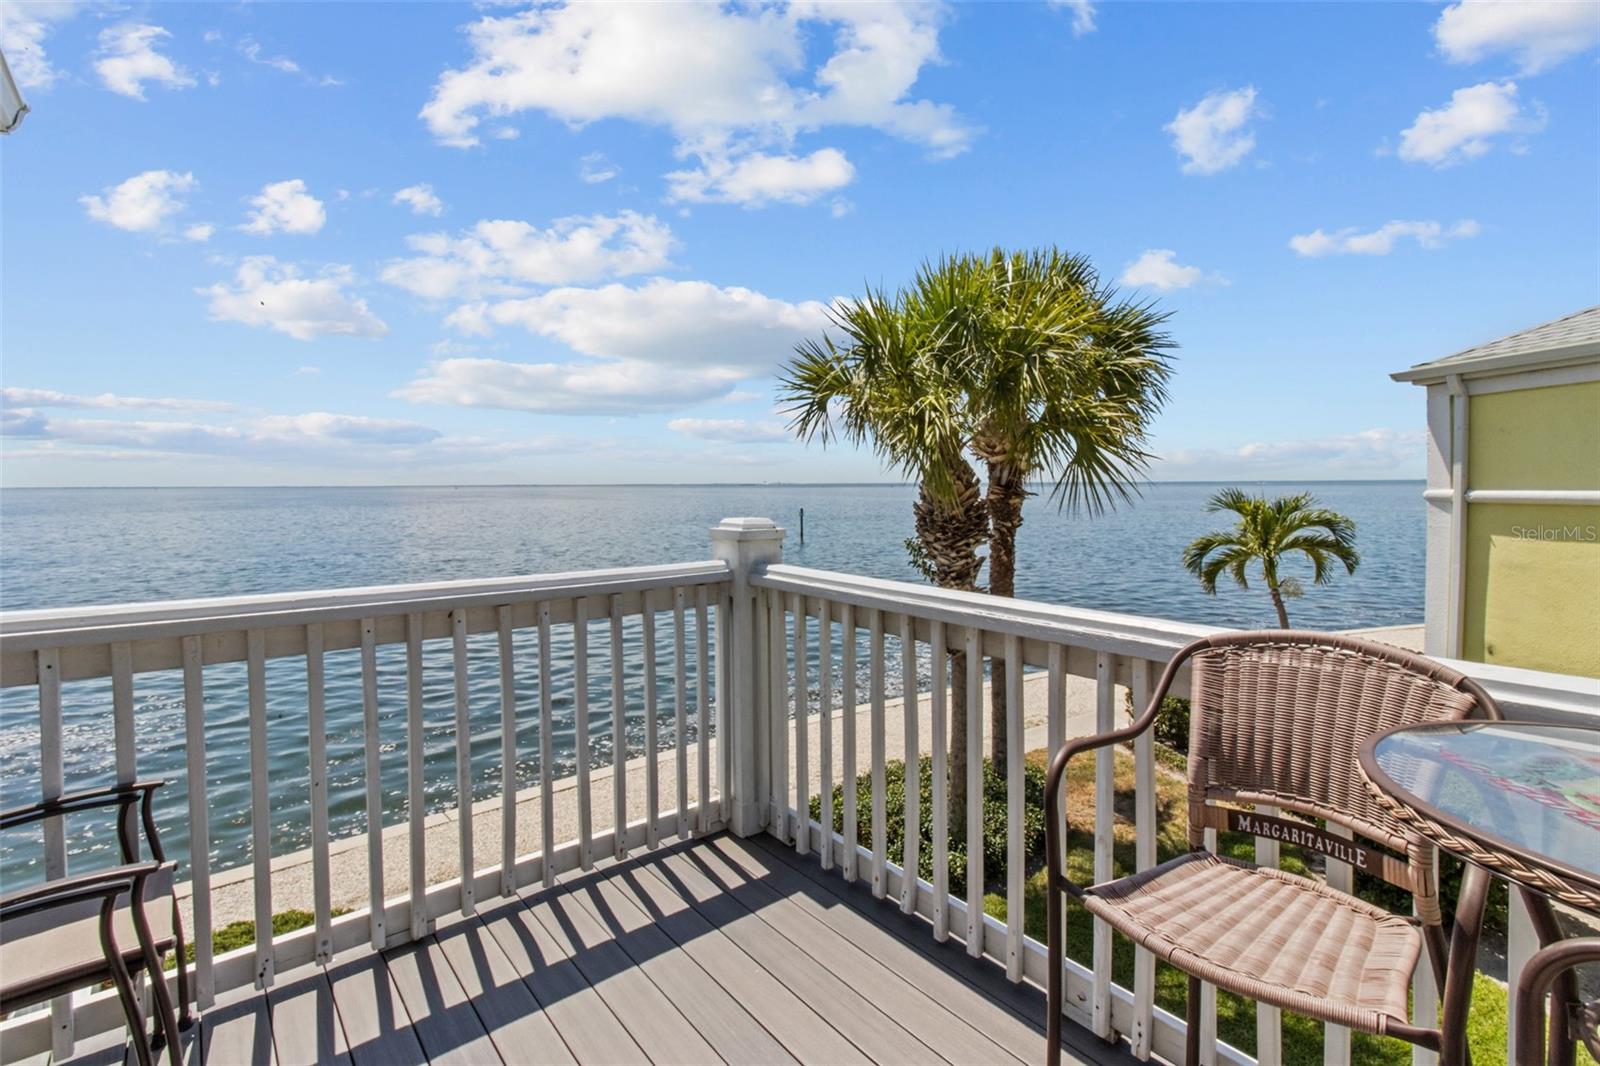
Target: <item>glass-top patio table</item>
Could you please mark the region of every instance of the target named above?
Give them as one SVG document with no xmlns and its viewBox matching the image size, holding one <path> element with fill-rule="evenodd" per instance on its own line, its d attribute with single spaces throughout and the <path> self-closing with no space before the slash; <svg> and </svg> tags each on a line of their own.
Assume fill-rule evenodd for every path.
<svg viewBox="0 0 1600 1066">
<path fill-rule="evenodd" d="M 1491 872 L 1515 883 L 1526 902 L 1542 946 L 1524 968 L 1514 1003 L 1518 1063 L 1533 1064 L 1544 1056 L 1544 995 L 1555 985 L 1558 1001 L 1576 1006 L 1571 969 L 1580 963 L 1600 961 L 1600 937 L 1564 939 L 1549 905 L 1551 899 L 1600 918 L 1600 727 L 1539 723 L 1466 721 L 1402 727 L 1376 735 L 1360 751 L 1360 766 L 1373 792 L 1401 822 L 1435 845 L 1468 862 L 1468 880 L 1480 882 Z M 1571 1062 L 1574 1050 L 1568 1011 L 1556 1010 L 1550 1028 L 1549 1062 Z M 1593 1053 L 1600 1055 L 1593 1009 L 1576 1011 L 1576 1030 Z M 1476 950 L 1476 930 L 1459 931 L 1450 949 Z"/>
</svg>

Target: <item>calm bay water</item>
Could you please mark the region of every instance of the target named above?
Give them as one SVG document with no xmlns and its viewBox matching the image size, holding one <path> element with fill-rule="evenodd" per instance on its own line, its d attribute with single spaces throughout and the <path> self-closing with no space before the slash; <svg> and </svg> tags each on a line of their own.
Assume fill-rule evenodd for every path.
<svg viewBox="0 0 1600 1066">
<path fill-rule="evenodd" d="M 0 608 L 11 610 L 512 575 L 708 558 L 708 526 L 728 515 L 767 515 L 790 530 L 784 559 L 801 565 L 915 582 L 902 545 L 911 532 L 913 491 L 905 486 L 779 486 L 6 490 L 0 494 Z M 1208 597 L 1178 562 L 1184 544 L 1222 523 L 1203 509 L 1216 484 L 1167 483 L 1150 486 L 1138 501 L 1095 519 L 1063 515 L 1044 497 L 1029 501 L 1019 539 L 1018 595 L 1067 605 L 1242 627 L 1274 624 L 1264 589 L 1227 589 Z M 1357 574 L 1314 589 L 1289 607 L 1296 626 L 1336 629 L 1421 622 L 1425 523 L 1421 482 L 1328 482 L 1256 485 L 1269 495 L 1305 489 L 1356 520 L 1363 562 Z M 206 667 L 207 779 L 213 864 L 226 868 L 249 861 L 248 732 L 243 665 Z M 274 854 L 306 846 L 308 835 L 304 662 L 284 659 L 268 664 L 268 741 Z M 160 803 L 163 838 L 176 858 L 187 854 L 181 677 L 168 673 L 135 678 L 139 775 L 168 778 Z M 359 666 L 355 652 L 336 652 L 327 657 L 329 796 L 333 833 L 346 836 L 365 828 Z M 109 682 L 80 682 L 63 686 L 66 778 L 69 790 L 113 780 Z M 436 641 L 425 649 L 426 801 L 430 811 L 455 804 L 450 644 Z M 9 807 L 38 797 L 38 704 L 34 691 L 0 690 L 0 805 Z M 499 691 L 495 643 L 474 637 L 469 658 L 476 799 L 499 794 Z M 381 761 L 386 823 L 405 820 L 404 673 L 401 649 L 380 650 Z M 574 696 L 569 633 L 555 631 L 552 678 L 558 773 L 572 770 Z M 590 733 L 597 763 L 610 763 L 609 633 L 603 624 L 591 633 Z M 0 846 L 0 886 L 37 879 L 38 840 L 10 832 Z M 112 835 L 87 820 L 68 826 L 72 862 L 114 850 Z M 537 782 L 537 726 L 527 721 L 519 733 L 518 786 Z M 658 681 L 662 744 L 672 744 L 671 655 L 664 643 Z M 636 620 L 625 627 L 624 665 L 629 692 L 638 693 L 643 671 Z M 517 638 L 518 691 L 536 691 L 536 654 L 529 635 Z M 629 754 L 643 753 L 643 726 L 636 716 L 629 726 Z M 807 543 L 797 543 L 798 512 L 804 507 Z M 690 612 L 691 707 L 695 688 Z"/>
</svg>

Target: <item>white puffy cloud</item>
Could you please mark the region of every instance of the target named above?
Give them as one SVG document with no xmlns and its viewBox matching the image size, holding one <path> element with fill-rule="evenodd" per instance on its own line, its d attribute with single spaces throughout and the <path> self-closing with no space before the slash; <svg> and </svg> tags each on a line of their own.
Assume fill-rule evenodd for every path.
<svg viewBox="0 0 1600 1066">
<path fill-rule="evenodd" d="M 264 236 L 276 233 L 313 234 L 321 230 L 327 218 L 323 202 L 307 192 L 306 183 L 301 179 L 292 179 L 265 185 L 259 194 L 250 200 L 253 209 L 247 221 L 241 228 L 246 232 Z"/>
<path fill-rule="evenodd" d="M 438 140 L 457 146 L 478 144 L 482 122 L 537 110 L 576 127 L 611 117 L 668 128 L 678 140 L 680 156 L 696 158 L 701 168 L 736 167 L 742 158 L 755 152 L 788 154 L 797 136 L 832 126 L 869 127 L 925 147 L 932 156 L 947 157 L 965 151 L 975 132 L 947 105 L 911 96 L 922 67 L 939 60 L 938 35 L 946 11 L 936 3 L 854 5 L 806 1 L 780 7 L 730 5 L 574 4 L 487 15 L 466 28 L 474 53 L 468 65 L 442 73 L 420 115 Z M 818 30 L 832 34 L 820 66 L 811 62 Z"/>
<path fill-rule="evenodd" d="M 667 424 L 669 430 L 703 440 L 718 443 L 769 443 L 786 441 L 794 439 L 790 430 L 782 423 L 771 421 L 754 421 L 743 419 L 714 419 L 683 417 L 670 420 Z"/>
<path fill-rule="evenodd" d="M 1216 274 L 1208 278 L 1200 268 L 1190 265 L 1179 264 L 1175 259 L 1176 253 L 1169 249 L 1150 249 L 1126 266 L 1119 280 L 1121 284 L 1138 287 L 1152 288 L 1164 291 L 1187 288 L 1203 281 L 1225 284 L 1226 280 Z"/>
<path fill-rule="evenodd" d="M 1289 247 L 1302 257 L 1319 257 L 1337 254 L 1388 255 L 1401 239 L 1414 239 L 1420 248 L 1432 250 L 1440 248 L 1449 240 L 1475 237 L 1481 230 L 1476 220 L 1466 219 L 1447 227 L 1436 221 L 1391 220 L 1373 231 L 1361 232 L 1351 227 L 1328 233 L 1319 228 L 1310 233 L 1291 237 Z"/>
<path fill-rule="evenodd" d="M 566 414 L 620 414 L 669 409 L 720 397 L 730 391 L 744 373 L 726 368 L 680 369 L 637 360 L 623 360 L 600 363 L 523 363 L 484 358 L 452 358 L 436 362 L 392 395 L 413 402 Z"/>
<path fill-rule="evenodd" d="M 434 192 L 430 184 L 420 183 L 397 190 L 391 202 L 396 205 L 404 205 L 409 206 L 413 214 L 437 216 L 441 215 L 444 209 L 444 204 Z"/>
<path fill-rule="evenodd" d="M 346 292 L 353 279 L 348 266 L 332 266 L 314 278 L 303 277 L 294 265 L 281 263 L 269 256 L 247 258 L 239 265 L 233 285 L 221 283 L 196 291 L 209 298 L 209 314 L 214 320 L 240 322 L 250 326 L 270 328 L 305 342 L 323 336 L 381 337 L 387 333 L 387 324 L 370 312 L 365 301 Z"/>
<path fill-rule="evenodd" d="M 621 168 L 613 163 L 601 152 L 592 152 L 581 157 L 579 175 L 582 181 L 589 184 L 599 184 L 613 179 L 618 176 Z"/>
<path fill-rule="evenodd" d="M 1183 158 L 1182 171 L 1188 174 L 1210 175 L 1231 168 L 1243 160 L 1256 145 L 1250 123 L 1263 114 L 1257 103 L 1257 92 L 1253 86 L 1233 90 L 1219 90 L 1208 94 L 1192 107 L 1180 109 L 1175 119 L 1164 128 L 1172 136 L 1174 147 Z"/>
<path fill-rule="evenodd" d="M 1454 63 L 1472 63 L 1494 54 L 1511 54 L 1525 75 L 1535 74 L 1595 46 L 1600 40 L 1600 18 L 1593 3 L 1582 0 L 1471 0 L 1446 7 L 1433 27 L 1438 50 Z"/>
<path fill-rule="evenodd" d="M 215 232 L 215 225 L 208 223 L 198 223 L 186 227 L 183 232 L 185 239 L 196 242 L 207 242 Z"/>
<path fill-rule="evenodd" d="M 1179 449 L 1166 452 L 1157 465 L 1160 476 L 1171 478 L 1181 473 L 1208 479 L 1264 477 L 1275 474 L 1292 477 L 1361 476 L 1420 476 L 1425 452 L 1424 431 L 1375 428 L 1354 433 L 1307 439 L 1250 443 L 1236 449 Z"/>
<path fill-rule="evenodd" d="M 1049 6 L 1066 10 L 1072 14 L 1072 28 L 1075 36 L 1082 36 L 1095 30 L 1096 7 L 1092 0 L 1049 0 Z"/>
<path fill-rule="evenodd" d="M 64 75 L 53 67 L 44 48 L 44 43 L 57 24 L 75 16 L 81 7 L 73 2 L 46 3 L 0 0 L 0 44 L 14 77 L 22 89 L 45 90 Z"/>
<path fill-rule="evenodd" d="M 456 236 L 441 233 L 412 236 L 407 243 L 422 255 L 389 263 L 382 272 L 382 280 L 428 299 L 516 294 L 526 286 L 567 284 L 652 272 L 667 267 L 676 242 L 670 227 L 653 217 L 624 210 L 615 215 L 575 216 L 556 220 L 545 229 L 517 220 L 483 220 Z"/>
<path fill-rule="evenodd" d="M 166 170 L 148 170 L 103 190 L 101 195 L 86 195 L 79 198 L 90 217 L 121 229 L 134 232 L 150 232 L 160 229 L 168 218 L 182 210 L 184 205 L 180 195 L 193 189 L 197 183 L 192 173 Z"/>
<path fill-rule="evenodd" d="M 1524 112 L 1517 101 L 1518 87 L 1513 81 L 1488 82 L 1455 91 L 1447 104 L 1440 108 L 1422 111 L 1413 124 L 1402 132 L 1398 154 L 1404 161 L 1425 163 L 1437 167 L 1448 166 L 1483 155 L 1491 149 L 1495 137 L 1505 134 L 1535 132 L 1543 126 L 1543 116 L 1536 111 L 1531 115 Z"/>
<path fill-rule="evenodd" d="M 101 30 L 94 67 L 106 87 L 112 91 L 141 101 L 145 99 L 144 88 L 148 81 L 170 89 L 182 89 L 192 87 L 197 83 L 187 70 L 156 50 L 171 33 L 162 27 L 141 23 L 124 23 Z"/>
<path fill-rule="evenodd" d="M 412 401 L 565 413 L 621 413 L 662 410 L 730 396 L 742 380 L 772 374 L 802 338 L 821 332 L 827 321 L 825 305 L 815 301 L 791 303 L 746 289 L 656 278 L 637 286 L 614 284 L 597 288 L 560 288 L 529 298 L 470 304 L 457 309 L 448 321 L 467 332 L 488 333 L 498 326 L 517 326 L 563 344 L 586 359 L 563 362 L 520 362 L 483 358 L 446 358 L 435 362 L 395 395 Z"/>
<path fill-rule="evenodd" d="M 183 411 L 225 411 L 234 409 L 234 404 L 216 401 L 181 398 L 153 398 L 104 393 L 92 395 L 66 393 L 54 390 L 18 387 L 2 387 L 0 391 L 0 405 L 11 407 L 40 407 L 118 409 L 149 409 Z"/>
<path fill-rule="evenodd" d="M 800 340 L 827 327 L 826 305 L 816 301 L 792 303 L 741 287 L 719 287 L 707 282 L 654 278 L 638 286 L 613 284 L 597 288 L 562 287 L 531 297 L 464 306 L 450 317 L 451 323 L 469 333 L 487 333 L 495 326 L 520 326 L 532 333 L 558 340 L 581 354 L 604 359 L 631 359 L 675 366 L 717 366 L 743 368 L 759 375 L 775 371 Z"/>
<path fill-rule="evenodd" d="M 855 170 L 842 151 L 825 147 L 807 155 L 752 153 L 733 160 L 722 158 L 706 158 L 698 169 L 668 173 L 669 197 L 678 201 L 735 203 L 751 207 L 773 202 L 805 204 L 847 185 L 854 179 Z"/>
</svg>

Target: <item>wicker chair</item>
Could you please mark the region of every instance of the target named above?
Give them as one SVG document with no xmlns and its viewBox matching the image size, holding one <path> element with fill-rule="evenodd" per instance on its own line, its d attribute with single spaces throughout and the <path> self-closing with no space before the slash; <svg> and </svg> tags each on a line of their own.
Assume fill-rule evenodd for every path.
<svg viewBox="0 0 1600 1066">
<path fill-rule="evenodd" d="M 1064 951 L 1061 892 L 1069 892 L 1097 917 L 1188 975 L 1186 1061 L 1199 1062 L 1199 990 L 1202 981 L 1264 1003 L 1364 1032 L 1394 1036 L 1460 1061 L 1464 1054 L 1464 1015 L 1475 960 L 1450 968 L 1431 847 L 1400 824 L 1371 796 L 1357 766 L 1357 751 L 1364 738 L 1394 725 L 1500 714 L 1492 699 L 1472 679 L 1415 654 L 1349 637 L 1289 631 L 1218 635 L 1188 644 L 1169 664 L 1148 707 L 1129 727 L 1070 743 L 1052 758 L 1046 779 L 1045 810 L 1057 813 L 1065 767 L 1075 755 L 1131 739 L 1149 729 L 1180 668 L 1192 665 L 1191 733 L 1188 772 L 1189 852 L 1136 875 L 1085 888 L 1066 877 L 1064 818 L 1047 817 L 1049 1066 L 1059 1064 Z M 1316 881 L 1211 853 L 1204 848 L 1207 829 L 1241 831 L 1280 839 L 1343 860 L 1414 894 L 1417 917 L 1398 915 Z M 1409 1020 L 1408 991 L 1414 968 L 1425 951 L 1444 995 L 1443 1029 L 1420 1027 Z M 1483 879 L 1473 879 L 1456 908 L 1457 936 L 1474 944 L 1484 908 Z M 1315 820 L 1352 831 L 1350 839 L 1327 833 Z M 1255 805 L 1274 807 L 1300 817 L 1267 817 Z"/>
<path fill-rule="evenodd" d="M 0 831 L 78 812 L 115 808 L 122 865 L 80 873 L 8 893 L 0 899 L 0 1012 L 7 1012 L 109 981 L 117 991 L 126 1019 L 136 1062 L 146 1066 L 164 1046 L 174 1064 L 180 1056 L 179 1031 L 190 1027 L 190 994 L 182 931 L 174 888 L 176 864 L 165 858 L 153 818 L 152 795 L 162 781 L 145 781 L 67 794 L 46 802 L 0 812 Z M 132 981 L 141 972 L 149 977 L 155 1003 L 155 1031 L 149 1037 Z M 162 966 L 167 952 L 175 953 L 182 1017 L 177 1017 Z M 141 821 L 152 858 L 142 859 L 137 825 Z"/>
</svg>

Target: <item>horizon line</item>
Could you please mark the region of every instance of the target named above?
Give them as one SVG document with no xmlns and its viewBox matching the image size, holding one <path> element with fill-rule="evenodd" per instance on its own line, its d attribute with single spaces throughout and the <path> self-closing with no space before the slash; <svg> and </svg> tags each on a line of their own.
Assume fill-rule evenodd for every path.
<svg viewBox="0 0 1600 1066">
<path fill-rule="evenodd" d="M 52 485 L 0 486 L 0 491 L 109 491 L 257 489 L 419 489 L 550 488 L 915 488 L 916 481 L 730 481 L 724 482 L 477 482 L 321 484 L 292 483 L 270 484 L 141 485 Z M 1317 484 L 1426 483 L 1426 477 L 1379 478 L 1223 478 L 1153 479 L 1143 482 L 1140 486 L 1169 485 L 1240 484 L 1244 485 Z M 1034 483 L 1049 486 L 1048 481 Z"/>
</svg>

